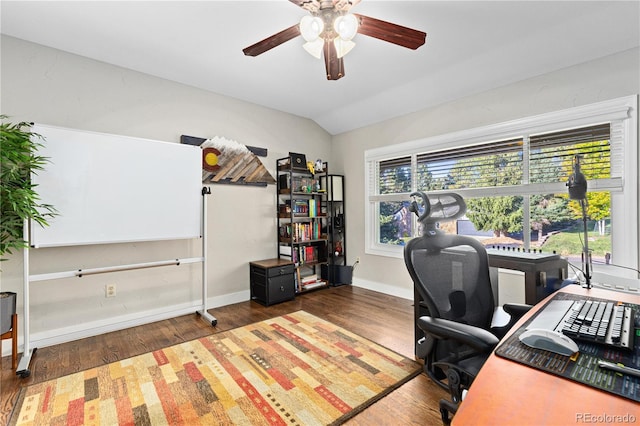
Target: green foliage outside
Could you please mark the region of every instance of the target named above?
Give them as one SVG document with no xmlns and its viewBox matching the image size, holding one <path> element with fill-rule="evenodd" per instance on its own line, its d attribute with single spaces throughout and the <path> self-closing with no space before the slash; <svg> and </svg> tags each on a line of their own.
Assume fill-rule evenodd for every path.
<svg viewBox="0 0 640 426">
<path fill-rule="evenodd" d="M 518 232 L 522 230 L 523 224 L 522 198 L 513 196 L 502 196 L 500 197 L 487 197 L 472 199 L 467 201 L 467 216 L 477 229 L 481 231 L 493 231 L 495 237 L 500 237 L 505 236 L 509 232 Z"/>
<path fill-rule="evenodd" d="M 571 152 L 572 156 L 563 162 L 563 168 L 571 168 L 573 155 L 581 151 L 587 153 L 583 155 L 582 164 L 597 164 L 585 171 L 584 166 L 582 171 L 588 179 L 606 178 L 610 177 L 610 154 L 608 150 L 604 151 L 600 148 L 603 142 L 600 141 L 596 142 L 590 142 L 576 145 L 576 149 Z M 588 192 L 586 197 L 587 203 L 587 218 L 598 221 L 598 232 L 601 236 L 605 234 L 605 219 L 610 218 L 610 196 L 608 192 Z M 578 201 L 572 200 L 568 202 L 568 207 L 576 218 L 582 218 L 582 209 Z M 564 195 L 568 200 L 568 195 Z"/>
<path fill-rule="evenodd" d="M 387 244 L 401 244 L 403 235 L 399 237 L 400 229 L 393 216 L 402 208 L 403 202 L 382 202 L 380 205 L 380 216 L 379 220 L 380 232 L 380 243 Z M 411 190 L 411 171 L 410 167 L 402 166 L 388 169 L 381 171 L 380 188 L 380 194 L 386 194 L 408 192 Z M 405 237 L 411 237 L 410 234 Z"/>
<path fill-rule="evenodd" d="M 460 160 L 451 168 L 450 175 L 451 184 L 449 189 L 464 188 L 500 187 L 518 184 L 522 182 L 522 164 L 519 160 L 519 155 L 516 151 L 499 154 L 492 154 L 481 157 L 474 157 Z M 478 231 L 492 231 L 496 237 L 503 236 L 510 232 L 518 232 L 522 230 L 522 197 L 514 196 L 499 196 L 471 199 L 466 200 L 467 206 L 467 216 Z"/>
<path fill-rule="evenodd" d="M 29 123 L 22 122 L 16 124 L 6 123 L 7 116 L 0 115 L 0 169 L 0 256 L 11 253 L 15 250 L 27 247 L 27 243 L 23 238 L 23 228 L 24 220 L 30 218 L 42 226 L 47 226 L 47 218 L 55 216 L 55 210 L 53 206 L 41 203 L 35 185 L 31 182 L 30 173 L 42 170 L 47 159 L 37 154 L 37 149 L 43 145 L 35 140 L 42 139 L 40 135 L 31 132 Z"/>
<path fill-rule="evenodd" d="M 394 220 L 394 215 L 398 210 L 402 208 L 402 203 L 396 202 L 385 202 L 380 204 L 380 219 L 379 223 L 380 229 L 380 243 L 387 244 L 394 244 L 396 245 L 401 243 L 401 239 L 398 238 L 399 230 L 399 226 Z"/>
<path fill-rule="evenodd" d="M 563 256 L 575 255 L 583 252 L 582 244 L 584 237 L 582 225 L 577 223 L 576 226 L 562 232 L 550 236 L 544 245 L 545 252 L 550 252 L 554 251 Z M 603 259 L 607 253 L 611 253 L 611 239 L 609 235 L 601 235 L 597 232 L 588 232 L 589 241 L 588 245 L 594 259 L 596 258 Z M 588 223 L 589 229 L 593 229 L 594 221 Z"/>
<path fill-rule="evenodd" d="M 566 198 L 552 195 L 535 195 L 530 198 L 531 205 L 530 209 L 531 221 L 531 228 L 538 232 L 538 240 L 542 240 L 544 228 L 555 224 L 559 224 L 568 223 L 576 218 L 568 208 L 568 203 Z"/>
</svg>

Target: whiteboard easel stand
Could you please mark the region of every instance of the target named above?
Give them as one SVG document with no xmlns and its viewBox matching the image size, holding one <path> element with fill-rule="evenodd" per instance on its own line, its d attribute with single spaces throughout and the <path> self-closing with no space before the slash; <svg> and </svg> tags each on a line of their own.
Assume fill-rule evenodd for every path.
<svg viewBox="0 0 640 426">
<path fill-rule="evenodd" d="M 208 297 L 207 272 L 207 252 L 208 254 L 207 245 L 207 204 L 206 195 L 212 194 L 209 187 L 203 187 L 202 190 L 202 253 L 203 260 L 202 273 L 202 295 L 203 299 L 202 304 L 202 310 L 197 312 L 205 320 L 215 327 L 217 324 L 217 319 L 208 313 L 207 303 Z"/>
<path fill-rule="evenodd" d="M 30 374 L 29 365 L 32 357 L 36 350 L 30 348 L 29 328 L 30 330 L 29 320 L 29 247 L 25 247 L 23 250 L 23 306 L 23 326 L 24 340 L 23 345 L 24 349 L 16 370 L 16 374 L 23 378 L 27 378 Z M 28 219 L 24 219 L 23 232 L 24 240 L 28 242 L 28 231 L 29 223 Z"/>
<path fill-rule="evenodd" d="M 43 274 L 30 275 L 29 254 L 30 247 L 23 248 L 23 315 L 24 349 L 15 374 L 23 378 L 30 377 L 30 361 L 38 348 L 31 348 L 29 316 L 30 304 L 29 295 L 31 282 L 41 281 L 89 275 L 155 267 L 202 262 L 202 310 L 196 312 L 215 327 L 217 323 L 217 319 L 207 312 L 207 254 L 206 199 L 205 195 L 212 193 L 206 186 L 202 191 L 202 257 L 151 262 L 87 269 L 80 269 L 76 270 Z M 24 240 L 29 242 L 29 220 L 25 219 L 23 229 Z"/>
</svg>

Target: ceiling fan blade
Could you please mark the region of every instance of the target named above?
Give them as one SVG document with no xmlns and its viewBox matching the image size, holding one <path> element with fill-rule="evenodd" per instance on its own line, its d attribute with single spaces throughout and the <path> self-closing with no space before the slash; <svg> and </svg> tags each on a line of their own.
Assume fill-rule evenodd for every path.
<svg viewBox="0 0 640 426">
<path fill-rule="evenodd" d="M 300 35 L 299 25 L 296 24 L 265 39 L 250 46 L 243 49 L 244 54 L 248 56 L 257 56 L 294 38 Z"/>
<path fill-rule="evenodd" d="M 343 58 L 338 58 L 335 46 L 332 42 L 325 41 L 324 46 L 324 54 L 326 73 L 328 80 L 337 80 L 345 75 Z"/>
<path fill-rule="evenodd" d="M 426 33 L 421 31 L 416 30 L 359 14 L 355 14 L 359 21 L 358 33 L 415 50 L 425 43 Z"/>
</svg>

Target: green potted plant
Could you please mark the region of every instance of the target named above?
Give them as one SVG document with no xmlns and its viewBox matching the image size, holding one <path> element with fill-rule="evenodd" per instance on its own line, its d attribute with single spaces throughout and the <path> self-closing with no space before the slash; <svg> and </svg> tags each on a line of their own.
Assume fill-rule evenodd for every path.
<svg viewBox="0 0 640 426">
<path fill-rule="evenodd" d="M 37 150 L 43 145 L 38 141 L 44 139 L 39 135 L 31 131 L 31 124 L 24 122 L 16 123 L 9 123 L 7 115 L 0 115 L 0 260 L 5 260 L 4 256 L 27 246 L 28 242 L 23 239 L 23 225 L 25 219 L 31 219 L 42 226 L 48 226 L 47 219 L 55 216 L 56 211 L 53 206 L 42 203 L 30 178 L 30 173 L 42 170 L 47 161 L 46 157 L 38 155 Z"/>
</svg>

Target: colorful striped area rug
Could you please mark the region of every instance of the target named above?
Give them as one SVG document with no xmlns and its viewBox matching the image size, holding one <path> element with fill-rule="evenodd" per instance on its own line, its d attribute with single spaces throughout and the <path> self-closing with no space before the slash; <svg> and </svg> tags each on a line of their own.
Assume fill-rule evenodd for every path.
<svg viewBox="0 0 640 426">
<path fill-rule="evenodd" d="M 304 311 L 297 312 L 205 337 L 24 388 L 12 414 L 10 425 L 295 425 L 322 425 L 342 423 L 421 372 L 421 367 L 418 363 Z"/>
</svg>

